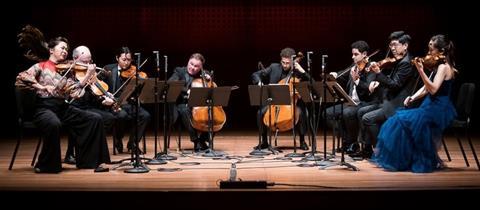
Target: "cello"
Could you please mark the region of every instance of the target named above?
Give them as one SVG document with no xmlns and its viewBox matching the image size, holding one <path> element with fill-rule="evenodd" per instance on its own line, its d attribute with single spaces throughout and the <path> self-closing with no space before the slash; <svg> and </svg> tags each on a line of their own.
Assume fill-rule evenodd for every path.
<svg viewBox="0 0 480 210">
<path fill-rule="evenodd" d="M 296 102 L 298 101 L 299 97 L 299 93 L 293 93 L 293 85 L 300 82 L 300 78 L 295 77 L 293 74 L 294 70 L 293 65 L 294 67 L 295 62 L 299 62 L 303 57 L 303 55 L 300 51 L 292 64 L 292 69 L 284 79 L 280 80 L 277 84 L 282 85 L 288 85 L 289 87 L 290 97 L 293 98 L 290 105 L 270 105 L 264 115 L 263 119 L 263 123 L 273 131 L 281 131 L 279 132 L 287 131 L 293 128 L 293 119 L 295 119 L 295 124 L 297 124 L 299 119 L 300 113 L 301 112 L 300 108 L 296 106 Z M 295 117 L 293 117 L 294 111 L 295 113 Z M 274 122 L 273 124 L 269 122 Z M 272 110 L 273 112 L 269 111 Z"/>
<path fill-rule="evenodd" d="M 197 130 L 205 132 L 209 132 L 209 107 L 207 106 L 192 107 L 192 116 L 191 123 L 192 127 Z M 222 107 L 223 106 L 212 106 L 212 112 L 213 122 L 212 131 L 215 132 L 219 131 L 222 128 L 226 121 L 226 115 Z M 201 78 L 197 78 L 192 81 L 191 87 L 206 87 L 213 88 L 218 86 L 213 82 L 212 78 L 206 79 L 205 73 L 202 69 L 201 74 Z"/>
</svg>

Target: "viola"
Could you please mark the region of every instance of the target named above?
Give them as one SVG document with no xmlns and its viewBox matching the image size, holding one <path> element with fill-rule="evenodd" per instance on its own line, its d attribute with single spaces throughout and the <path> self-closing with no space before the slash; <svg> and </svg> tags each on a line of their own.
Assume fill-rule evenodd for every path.
<svg viewBox="0 0 480 210">
<path fill-rule="evenodd" d="M 137 73 L 137 69 L 136 66 L 132 65 L 127 69 L 121 71 L 121 77 L 126 78 L 135 78 Z M 145 79 L 147 78 L 147 74 L 146 73 L 142 71 L 138 71 L 138 74 L 141 79 Z"/>
<path fill-rule="evenodd" d="M 199 131 L 208 132 L 209 130 L 208 111 L 208 107 L 204 106 L 197 107 L 192 107 L 192 118 L 191 123 L 192 127 Z M 213 124 L 212 130 L 215 132 L 219 131 L 222 128 L 226 121 L 226 115 L 222 107 L 223 106 L 212 106 Z M 208 82 L 202 69 L 202 77 L 194 79 L 191 84 L 191 87 L 217 87 L 217 85 L 213 82 L 211 77 Z"/>
</svg>

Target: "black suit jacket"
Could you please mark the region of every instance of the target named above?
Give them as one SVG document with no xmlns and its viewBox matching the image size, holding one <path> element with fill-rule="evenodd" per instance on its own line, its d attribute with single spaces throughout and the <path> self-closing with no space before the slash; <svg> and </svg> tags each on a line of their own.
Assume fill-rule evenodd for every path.
<svg viewBox="0 0 480 210">
<path fill-rule="evenodd" d="M 105 66 L 104 69 L 109 73 L 103 74 L 100 76 L 102 77 L 101 79 L 108 84 L 109 88 L 109 92 L 114 93 L 120 88 L 124 81 L 124 79 L 119 76 L 119 71 L 118 64 L 116 63 L 112 64 L 110 64 Z M 121 91 L 118 91 L 120 92 L 116 94 L 116 97 L 119 97 L 121 95 Z"/>
<path fill-rule="evenodd" d="M 195 75 L 190 75 L 188 72 L 187 67 L 176 67 L 173 73 L 168 80 L 169 81 L 185 81 L 184 87 L 183 87 L 182 91 L 177 100 L 177 103 L 185 103 L 187 102 L 186 98 L 187 94 L 187 92 L 190 88 L 193 80 L 197 78 L 201 78 L 201 71 Z M 204 69 L 205 74 L 210 75 L 211 75 L 209 71 L 205 70 Z"/>
<path fill-rule="evenodd" d="M 412 57 L 408 53 L 404 58 L 397 63 L 391 71 L 391 72 L 387 77 L 383 72 L 376 75 L 376 80 L 380 82 L 383 89 L 383 108 L 386 115 L 388 117 L 394 114 L 396 109 L 403 106 L 403 102 L 406 97 L 414 93 L 415 89 L 416 77 L 418 77 L 418 74 L 411 63 Z"/>
<path fill-rule="evenodd" d="M 359 73 L 360 79 L 356 89 L 360 101 L 370 103 L 376 102 L 380 101 L 380 98 L 375 94 L 370 94 L 368 87 L 369 87 L 370 82 L 374 81 L 376 77 L 376 74 L 370 71 L 370 72 L 363 71 Z M 355 84 L 351 76 L 350 71 L 345 73 L 336 79 L 336 80 L 340 85 L 344 87 L 345 91 L 351 96 L 352 96 L 353 88 Z"/>
<path fill-rule="evenodd" d="M 268 67 L 264 69 L 257 71 L 252 74 L 252 80 L 253 84 L 258 84 L 259 80 L 266 84 L 275 84 L 279 82 L 281 80 L 286 77 L 288 72 L 284 72 L 282 67 L 281 64 L 277 63 L 273 63 Z M 298 77 L 303 81 L 307 81 L 310 79 L 310 75 L 306 72 L 305 73 L 301 73 L 295 69 L 294 76 Z"/>
</svg>

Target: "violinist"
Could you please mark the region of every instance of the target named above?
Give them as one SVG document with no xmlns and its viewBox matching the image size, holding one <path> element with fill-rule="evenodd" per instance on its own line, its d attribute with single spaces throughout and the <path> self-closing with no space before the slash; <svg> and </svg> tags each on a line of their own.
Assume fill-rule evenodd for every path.
<svg viewBox="0 0 480 210">
<path fill-rule="evenodd" d="M 368 87 L 369 83 L 375 79 L 376 75 L 375 73 L 366 70 L 369 64 L 368 57 L 369 46 L 367 42 L 360 40 L 351 44 L 351 54 L 354 65 L 339 74 L 334 72 L 330 73 L 349 95 L 357 105 L 348 106 L 339 104 L 326 108 L 326 114 L 329 126 L 334 126 L 335 122 L 331 119 L 341 119 L 338 126 L 343 139 L 342 148 L 346 154 L 352 154 L 359 151 L 359 145 L 357 141 L 357 136 L 359 132 L 360 122 L 357 116 L 357 112 L 360 108 L 367 107 L 375 107 L 378 102 L 378 96 L 370 94 Z M 343 113 L 342 117 L 339 117 Z M 343 111 L 341 109 L 343 106 Z"/>
<path fill-rule="evenodd" d="M 204 132 L 198 131 L 193 127 L 191 123 L 192 119 L 192 112 L 191 107 L 188 107 L 188 97 L 192 86 L 192 82 L 196 79 L 201 79 L 202 71 L 205 75 L 205 79 L 210 80 L 211 78 L 210 73 L 206 70 L 202 69 L 205 62 L 205 59 L 203 55 L 199 53 L 195 53 L 190 56 L 186 67 L 176 67 L 173 73 L 167 81 L 185 81 L 184 87 L 175 105 L 170 105 L 169 108 L 171 114 L 170 123 L 174 123 L 179 116 L 183 125 L 188 131 L 190 136 L 190 140 L 194 143 L 194 152 L 201 152 L 207 150 L 209 147 L 206 142 L 209 140 L 208 132 Z"/>
<path fill-rule="evenodd" d="M 416 79 L 417 75 L 410 61 L 412 58 L 408 52 L 408 49 L 411 37 L 403 31 L 394 31 L 389 37 L 389 49 L 392 54 L 393 58 L 388 58 L 384 60 L 393 61 L 389 67 L 379 68 L 383 66 L 378 63 L 389 63 L 387 62 L 372 62 L 369 69 L 375 73 L 376 75 L 375 81 L 370 83 L 369 88 L 370 92 L 382 91 L 382 101 L 376 109 L 372 110 L 364 110 L 360 109 L 358 115 L 362 120 L 362 124 L 365 130 L 365 135 L 363 140 L 365 144 L 364 150 L 356 154 L 353 154 L 354 157 L 370 158 L 373 152 L 373 146 L 376 142 L 377 137 L 380 126 L 387 118 L 393 115 L 396 109 L 403 106 L 403 100 L 414 91 Z"/>
<path fill-rule="evenodd" d="M 57 37 L 44 44 L 42 33 L 37 29 L 31 26 L 26 26 L 19 35 L 19 40 L 20 46 L 29 46 L 27 57 L 39 61 L 27 70 L 22 72 L 16 77 L 16 86 L 32 89 L 36 92 L 37 96 L 35 113 L 33 117 L 35 124 L 41 132 L 43 144 L 38 160 L 34 168 L 36 173 L 58 173 L 62 171 L 60 139 L 61 140 L 60 130 L 65 128 L 75 140 L 78 147 L 78 153 L 76 159 L 76 164 L 77 168 L 94 168 L 96 172 L 101 172 L 108 171 L 108 168 L 103 168 L 101 164 L 110 162 L 108 152 L 99 148 L 102 142 L 105 141 L 105 135 L 103 127 L 103 122 L 100 116 L 91 112 L 84 111 L 68 104 L 65 100 L 81 96 L 81 89 L 86 85 L 86 81 L 95 71 L 94 65 L 89 65 L 88 67 L 86 79 L 79 81 L 75 81 L 70 74 L 62 75 L 58 72 L 55 65 L 65 60 L 68 54 L 68 40 L 62 37 Z"/>
<path fill-rule="evenodd" d="M 126 130 L 130 130 L 130 136 L 127 146 L 128 151 L 133 150 L 134 140 L 138 143 L 142 136 L 144 136 L 147 125 L 150 120 L 150 115 L 143 107 L 139 106 L 138 113 L 139 122 L 135 124 L 135 104 L 128 103 L 121 106 L 121 109 L 113 112 L 116 118 L 115 127 L 115 147 L 119 153 L 123 153 L 123 138 Z M 104 73 L 100 74 L 99 78 L 105 81 L 110 88 L 112 93 L 116 93 L 114 97 L 119 97 L 124 89 L 120 87 L 125 87 L 124 83 L 131 79 L 122 77 L 122 72 L 129 71 L 136 66 L 132 66 L 132 53 L 128 47 L 122 47 L 116 54 L 116 63 L 107 65 L 103 68 L 109 73 Z M 135 138 L 135 126 L 138 126 L 138 133 Z"/>
<path fill-rule="evenodd" d="M 281 50 L 280 55 L 281 60 L 280 63 L 273 63 L 268 67 L 264 69 L 254 72 L 251 77 L 253 84 L 276 84 L 283 79 L 287 78 L 290 74 L 291 71 L 293 71 L 293 76 L 297 77 L 302 81 L 309 81 L 310 76 L 301 66 L 298 62 L 292 60 L 292 56 L 296 55 L 295 50 L 291 48 L 285 48 Z M 305 142 L 305 138 L 304 137 L 307 129 L 308 123 L 307 118 L 305 114 L 305 106 L 302 100 L 297 100 L 297 105 L 300 109 L 300 117 L 294 129 L 296 129 L 299 134 L 300 140 L 300 149 L 304 150 L 308 150 L 308 146 Z M 265 124 L 261 122 L 261 118 L 257 120 L 258 126 L 263 126 L 262 133 L 262 137 L 261 144 L 255 147 L 255 149 L 266 149 L 269 145 L 267 139 L 267 132 L 269 128 L 264 125 Z M 258 116 L 263 116 L 267 111 L 268 107 L 265 106 L 261 111 L 261 115 L 259 114 Z"/>
<path fill-rule="evenodd" d="M 76 107 L 86 111 L 95 113 L 101 116 L 102 120 L 103 118 L 105 132 L 111 129 L 114 122 L 115 118 L 113 114 L 110 110 L 112 105 L 114 101 L 111 97 L 103 95 L 101 96 L 96 95 L 94 91 L 96 87 L 94 83 L 95 75 L 88 83 L 85 87 L 85 91 L 82 97 L 71 101 L 71 104 Z M 91 64 L 92 59 L 91 53 L 88 47 L 84 46 L 78 46 L 73 50 L 72 55 L 74 61 L 79 65 Z M 73 155 L 74 142 L 71 137 L 69 141 L 64 161 L 66 163 L 75 163 Z M 78 69 L 74 71 L 76 80 L 81 79 L 84 73 L 82 68 L 78 68 Z M 108 147 L 105 140 L 105 145 L 102 141 L 102 149 L 106 150 L 108 155 Z M 106 92 L 107 95 L 112 93 Z"/>
<path fill-rule="evenodd" d="M 375 162 L 380 166 L 388 170 L 395 171 L 411 171 L 417 173 L 422 173 L 431 172 L 444 166 L 437 152 L 438 145 L 441 145 L 443 131 L 452 123 L 456 116 L 456 110 L 450 99 L 450 94 L 452 90 L 454 78 L 457 71 L 454 66 L 453 53 L 453 43 L 444 35 L 435 35 L 430 40 L 428 45 L 429 51 L 429 55 L 443 55 L 445 59 L 431 66 L 433 73 L 430 78 L 424 71 L 425 65 L 417 60 L 413 61 L 424 84 L 417 92 L 410 96 L 404 98 L 404 102 L 405 106 L 409 106 L 413 101 L 424 98 L 419 108 L 406 109 L 397 111 L 395 115 L 389 118 L 382 127 L 378 136 L 378 140 L 375 152 Z"/>
</svg>

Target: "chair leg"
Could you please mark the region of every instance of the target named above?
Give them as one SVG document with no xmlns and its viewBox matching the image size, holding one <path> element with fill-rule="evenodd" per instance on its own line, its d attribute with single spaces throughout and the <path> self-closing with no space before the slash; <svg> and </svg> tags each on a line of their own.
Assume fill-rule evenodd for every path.
<svg viewBox="0 0 480 210">
<path fill-rule="evenodd" d="M 178 147 L 179 151 L 183 150 L 181 148 L 181 141 L 182 127 L 180 124 L 178 127 Z"/>
<path fill-rule="evenodd" d="M 474 145 L 473 146 L 468 130 L 468 126 L 466 129 L 466 133 L 469 144 L 475 159 L 477 165 L 477 169 L 480 170 L 480 164 L 475 150 Z"/>
<path fill-rule="evenodd" d="M 31 166 L 34 166 L 35 162 L 37 158 L 38 153 L 40 146 L 42 143 L 42 139 L 40 136 L 35 150 L 35 151 L 34 155 L 32 159 Z"/>
<path fill-rule="evenodd" d="M 471 166 L 470 165 L 466 156 L 462 143 L 459 137 L 457 132 L 455 132 L 455 133 L 457 140 L 458 143 L 460 147 L 463 157 L 467 167 Z"/>
<path fill-rule="evenodd" d="M 446 154 L 448 161 L 451 162 L 451 157 L 448 150 L 444 137 L 442 135 L 442 144 Z"/>
<path fill-rule="evenodd" d="M 16 145 L 11 159 L 10 164 L 8 169 L 11 170 L 12 170 L 13 165 L 16 158 L 17 153 L 20 145 L 21 140 L 23 137 L 21 132 L 20 130 Z"/>
</svg>

